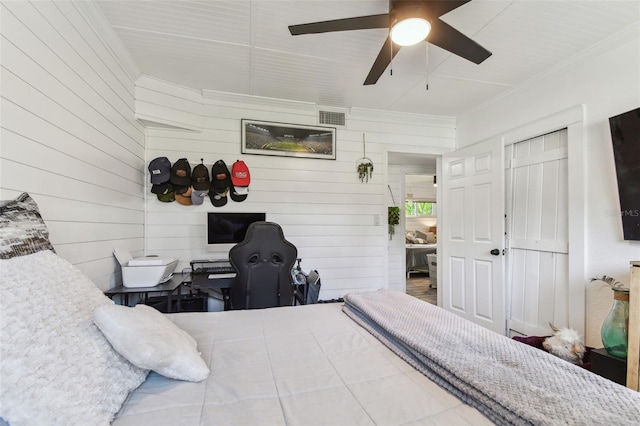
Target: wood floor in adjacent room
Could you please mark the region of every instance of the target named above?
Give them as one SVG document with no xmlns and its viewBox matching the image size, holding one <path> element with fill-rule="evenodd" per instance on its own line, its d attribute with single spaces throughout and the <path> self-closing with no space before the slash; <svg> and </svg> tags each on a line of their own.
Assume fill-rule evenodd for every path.
<svg viewBox="0 0 640 426">
<path fill-rule="evenodd" d="M 411 275 L 406 281 L 406 292 L 407 294 L 435 305 L 437 305 L 437 288 L 430 288 L 431 280 L 427 274 L 420 274 L 416 273 Z"/>
</svg>

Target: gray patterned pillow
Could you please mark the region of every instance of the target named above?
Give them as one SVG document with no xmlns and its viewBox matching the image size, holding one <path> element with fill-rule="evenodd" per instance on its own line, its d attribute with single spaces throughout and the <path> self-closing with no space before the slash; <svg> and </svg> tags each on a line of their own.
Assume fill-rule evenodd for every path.
<svg viewBox="0 0 640 426">
<path fill-rule="evenodd" d="M 424 233 L 418 230 L 415 230 L 414 233 L 415 238 L 420 238 L 425 240 L 427 239 L 427 235 Z"/>
<path fill-rule="evenodd" d="M 23 256 L 45 250 L 55 251 L 49 240 L 49 232 L 39 212 L 38 204 L 26 193 L 23 193 L 14 200 L 10 200 L 0 201 L 0 259 L 8 259 L 19 256 Z"/>
</svg>

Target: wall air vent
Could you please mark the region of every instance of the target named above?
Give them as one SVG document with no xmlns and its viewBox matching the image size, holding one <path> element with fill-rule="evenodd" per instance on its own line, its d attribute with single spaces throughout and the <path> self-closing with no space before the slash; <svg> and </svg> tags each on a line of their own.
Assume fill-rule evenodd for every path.
<svg viewBox="0 0 640 426">
<path fill-rule="evenodd" d="M 346 114 L 343 112 L 329 111 L 319 110 L 318 120 L 319 124 L 329 125 L 336 126 L 345 126 L 346 120 Z"/>
</svg>

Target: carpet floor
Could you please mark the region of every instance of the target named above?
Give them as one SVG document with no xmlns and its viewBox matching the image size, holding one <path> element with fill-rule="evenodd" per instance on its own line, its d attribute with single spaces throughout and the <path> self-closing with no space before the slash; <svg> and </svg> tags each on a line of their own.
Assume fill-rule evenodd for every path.
<svg viewBox="0 0 640 426">
<path fill-rule="evenodd" d="M 431 280 L 428 276 L 428 274 L 411 274 L 411 277 L 406 280 L 406 293 L 417 298 L 428 302 L 437 306 L 437 288 L 430 288 Z"/>
</svg>

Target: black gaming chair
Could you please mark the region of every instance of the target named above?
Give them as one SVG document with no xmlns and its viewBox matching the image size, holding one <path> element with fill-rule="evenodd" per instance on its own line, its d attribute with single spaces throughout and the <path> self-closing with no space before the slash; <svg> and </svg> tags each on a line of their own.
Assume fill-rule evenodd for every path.
<svg viewBox="0 0 640 426">
<path fill-rule="evenodd" d="M 229 255 L 230 261 L 238 273 L 230 289 L 231 303 L 231 309 L 252 309 L 291 305 L 293 292 L 291 277 L 291 271 L 297 257 L 297 248 L 285 239 L 281 228 L 277 223 L 260 221 L 252 223 L 248 228 L 245 238 L 230 250 Z"/>
</svg>

